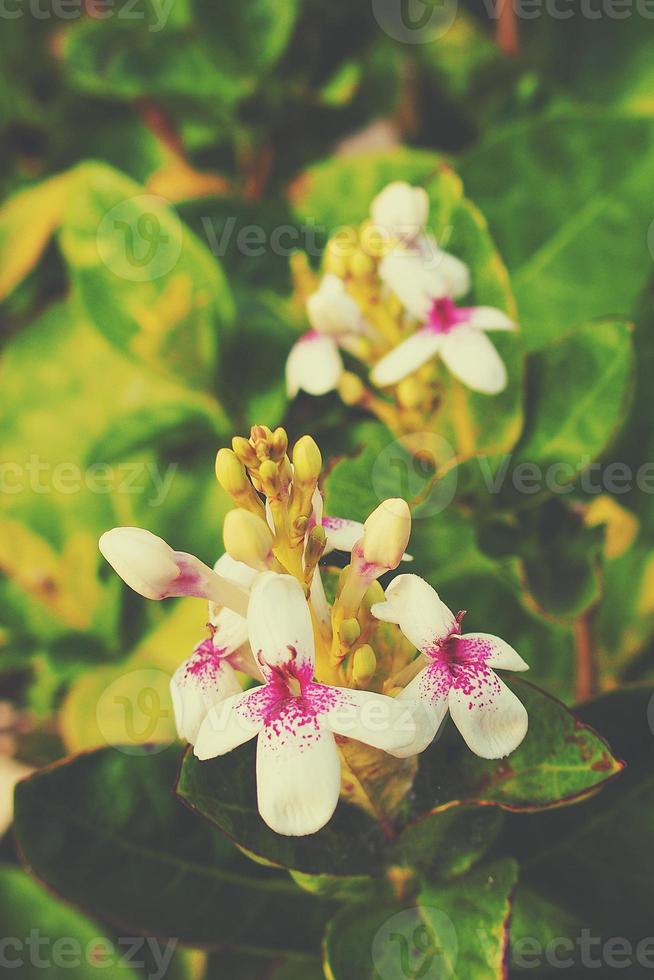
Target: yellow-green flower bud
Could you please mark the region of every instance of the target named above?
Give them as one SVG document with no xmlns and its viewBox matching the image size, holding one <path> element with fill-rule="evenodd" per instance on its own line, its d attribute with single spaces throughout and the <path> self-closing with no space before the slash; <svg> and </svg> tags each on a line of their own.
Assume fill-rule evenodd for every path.
<svg viewBox="0 0 654 980">
<path fill-rule="evenodd" d="M 364 523 L 363 554 L 366 562 L 383 568 L 394 569 L 401 561 L 407 546 L 411 529 L 411 515 L 407 502 L 400 498 L 390 498 L 380 504 Z"/>
<path fill-rule="evenodd" d="M 366 393 L 365 385 L 357 375 L 351 372 L 342 372 L 338 387 L 338 391 L 341 398 L 344 403 L 351 406 L 359 404 L 364 398 Z"/>
<path fill-rule="evenodd" d="M 322 457 L 319 449 L 314 439 L 310 435 L 305 435 L 298 440 L 293 449 L 294 479 L 298 484 L 316 484 L 322 468 Z"/>
<path fill-rule="evenodd" d="M 344 647 L 349 648 L 358 640 L 361 634 L 361 628 L 357 619 L 353 618 L 343 620 L 338 629 L 340 643 Z"/>
<path fill-rule="evenodd" d="M 352 676 L 355 683 L 358 687 L 365 687 L 372 680 L 377 668 L 377 661 L 375 653 L 370 645 L 366 644 L 357 649 L 354 653 L 352 660 Z"/>
<path fill-rule="evenodd" d="M 258 467 L 259 461 L 252 445 L 248 439 L 236 435 L 232 440 L 232 450 L 243 465 L 247 467 Z"/>
<path fill-rule="evenodd" d="M 228 553 L 234 560 L 242 562 L 253 568 L 264 570 L 270 567 L 273 557 L 272 551 L 273 543 L 272 533 L 264 520 L 260 517 L 248 511 L 239 508 L 231 511 L 226 515 L 223 526 L 223 539 L 225 547 Z"/>
</svg>

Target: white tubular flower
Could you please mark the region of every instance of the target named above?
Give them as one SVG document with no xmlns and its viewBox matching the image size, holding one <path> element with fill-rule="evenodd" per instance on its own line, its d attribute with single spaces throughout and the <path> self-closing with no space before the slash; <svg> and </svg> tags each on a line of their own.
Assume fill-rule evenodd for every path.
<svg viewBox="0 0 654 980">
<path fill-rule="evenodd" d="M 512 330 L 517 327 L 504 312 L 490 307 L 457 307 L 448 296 L 426 300 L 423 295 L 407 296 L 412 287 L 405 282 L 403 289 L 405 296 L 400 297 L 412 314 L 424 322 L 424 326 L 380 360 L 371 371 L 371 380 L 380 387 L 396 384 L 433 358 L 439 355 L 451 373 L 471 390 L 490 395 L 500 393 L 507 385 L 506 367 L 485 332 L 496 330 Z"/>
<path fill-rule="evenodd" d="M 265 683 L 257 688 L 231 697 L 211 709 L 201 727 L 194 751 L 199 759 L 209 759 L 224 754 L 257 736 L 257 785 L 259 810 L 264 821 L 277 833 L 298 837 L 317 832 L 329 821 L 337 805 L 341 783 L 340 764 L 334 734 L 345 735 L 395 754 L 416 739 L 416 727 L 406 705 L 379 694 L 322 685 L 314 681 L 314 637 L 308 605 L 299 582 L 290 576 L 266 572 L 258 578 L 253 588 L 248 613 L 249 642 L 260 664 Z"/>
<path fill-rule="evenodd" d="M 291 349 L 286 364 L 286 378 L 288 395 L 293 398 L 301 389 L 312 395 L 321 395 L 337 388 L 343 369 L 343 364 L 339 349 L 354 335 L 360 334 L 364 328 L 359 308 L 353 298 L 349 296 L 341 279 L 333 274 L 327 274 L 323 278 L 318 289 L 307 299 L 307 312 L 312 329 L 303 336 Z"/>
<path fill-rule="evenodd" d="M 157 600 L 174 596 L 192 596 L 206 599 L 244 615 L 247 608 L 247 596 L 241 587 L 222 577 L 194 556 L 186 553 L 174 551 L 163 539 L 143 529 L 128 527 L 118 527 L 104 533 L 100 538 L 99 547 L 104 557 L 124 581 L 135 591 L 144 597 Z"/>
<path fill-rule="evenodd" d="M 370 211 L 371 219 L 376 226 L 382 229 L 391 237 L 406 241 L 414 241 L 422 232 L 427 221 L 429 209 L 429 198 L 423 187 L 414 187 L 405 182 L 397 181 L 389 184 L 373 199 Z"/>
<path fill-rule="evenodd" d="M 240 692 L 241 688 L 236 671 L 242 671 L 260 680 L 261 674 L 249 648 L 246 619 L 229 609 L 209 603 L 211 637 L 198 644 L 189 658 L 181 664 L 172 677 L 170 687 L 177 730 L 180 737 L 194 745 L 200 727 L 211 707 L 227 697 Z M 257 576 L 256 571 L 225 554 L 215 563 L 214 570 L 224 578 L 240 586 L 248 592 Z"/>
<path fill-rule="evenodd" d="M 526 708 L 494 672 L 497 668 L 515 671 L 525 671 L 529 667 L 511 646 L 499 638 L 483 632 L 461 635 L 460 616 L 455 617 L 428 583 L 414 575 L 400 575 L 392 582 L 387 591 L 385 601 L 372 606 L 372 614 L 381 620 L 398 624 L 402 632 L 426 657 L 426 666 L 398 697 L 399 701 L 414 702 L 419 737 L 408 749 L 408 754 L 421 751 L 431 743 L 448 711 L 469 748 L 481 758 L 494 759 L 504 757 L 516 749 L 527 733 L 528 719 Z"/>
<path fill-rule="evenodd" d="M 385 572 L 396 568 L 404 557 L 411 531 L 411 514 L 407 502 L 401 498 L 389 498 L 381 503 L 371 514 L 364 523 L 364 532 L 361 541 L 356 544 L 352 552 L 353 562 L 365 567 L 365 575 L 372 581 Z"/>
<path fill-rule="evenodd" d="M 309 528 L 319 523 L 324 528 L 326 535 L 326 544 L 323 554 L 326 555 L 333 551 L 351 552 L 364 533 L 364 523 L 341 517 L 324 515 L 323 499 L 320 490 L 316 489 L 312 498 L 313 506 L 312 517 Z M 412 561 L 412 556 L 405 553 L 402 558 L 403 561 Z"/>
</svg>

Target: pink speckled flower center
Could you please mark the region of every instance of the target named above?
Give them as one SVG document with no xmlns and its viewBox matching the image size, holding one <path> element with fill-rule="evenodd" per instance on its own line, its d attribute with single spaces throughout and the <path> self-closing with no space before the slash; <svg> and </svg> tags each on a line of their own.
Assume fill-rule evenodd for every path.
<svg viewBox="0 0 654 980">
<path fill-rule="evenodd" d="M 486 663 L 492 651 L 490 645 L 482 639 L 462 637 L 456 629 L 446 639 L 436 643 L 426 653 L 430 661 L 423 679 L 422 696 L 431 699 L 445 698 L 451 690 L 457 690 L 468 698 L 468 708 L 481 707 L 492 702 L 499 691 L 499 682 L 493 670 Z"/>
<path fill-rule="evenodd" d="M 198 644 L 188 661 L 186 666 L 185 673 L 186 677 L 194 677 L 198 679 L 215 676 L 220 670 L 222 661 L 225 657 L 227 653 L 226 649 L 214 646 L 213 640 L 209 638 Z"/>
<path fill-rule="evenodd" d="M 465 307 L 457 307 L 450 298 L 446 297 L 435 300 L 428 314 L 426 326 L 430 330 L 438 334 L 447 334 L 456 326 L 467 321 L 470 315 L 470 309 Z"/>
<path fill-rule="evenodd" d="M 311 666 L 298 667 L 291 662 L 265 669 L 266 682 L 247 702 L 244 709 L 251 719 L 263 723 L 265 736 L 279 738 L 300 736 L 306 739 L 317 737 L 320 730 L 318 718 L 339 704 L 342 696 L 339 690 L 313 681 Z"/>
</svg>

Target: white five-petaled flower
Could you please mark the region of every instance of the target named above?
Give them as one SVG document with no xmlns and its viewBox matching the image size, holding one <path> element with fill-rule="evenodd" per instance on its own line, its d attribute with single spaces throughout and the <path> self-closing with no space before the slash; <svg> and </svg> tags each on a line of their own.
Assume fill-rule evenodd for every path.
<svg viewBox="0 0 654 980">
<path fill-rule="evenodd" d="M 421 190 L 397 182 L 388 186 L 373 202 L 371 217 L 400 242 L 380 262 L 379 274 L 382 281 L 399 299 L 409 314 L 423 326 L 379 361 L 371 372 L 371 380 L 380 387 L 396 384 L 437 355 L 441 357 L 451 373 L 471 389 L 486 394 L 497 394 L 507 386 L 506 367 L 486 334 L 487 330 L 515 330 L 515 325 L 505 313 L 492 307 L 458 307 L 453 301 L 465 295 L 470 288 L 470 273 L 465 264 L 439 247 L 435 239 L 419 227 L 426 222 L 425 199 L 412 197 L 412 193 Z M 415 230 L 413 234 L 402 233 L 402 227 Z M 403 225 L 401 219 L 402 209 L 407 209 Z"/>
<path fill-rule="evenodd" d="M 339 347 L 348 347 L 365 329 L 359 308 L 354 299 L 348 295 L 342 280 L 336 275 L 326 274 L 321 281 L 319 288 L 307 299 L 307 309 L 311 330 L 302 336 L 290 351 L 286 365 L 286 382 L 289 396 L 294 397 L 301 389 L 312 395 L 322 395 L 336 388 L 343 370 L 343 364 Z"/>
<path fill-rule="evenodd" d="M 194 745 L 201 725 L 211 707 L 227 697 L 239 693 L 242 689 L 236 671 L 241 671 L 260 680 L 261 675 L 249 648 L 246 619 L 230 609 L 209 604 L 209 628 L 212 634 L 196 646 L 191 656 L 178 667 L 171 679 L 170 687 L 176 726 L 179 736 Z M 249 591 L 258 574 L 255 570 L 225 554 L 215 564 L 214 571 Z"/>
<path fill-rule="evenodd" d="M 259 662 L 265 683 L 257 688 L 232 696 L 211 709 L 201 727 L 194 751 L 199 759 L 209 759 L 224 754 L 258 735 L 256 775 L 259 811 L 264 821 L 278 833 L 291 836 L 306 835 L 320 830 L 331 818 L 339 799 L 341 776 L 335 734 L 356 739 L 396 755 L 405 755 L 405 747 L 416 739 L 416 728 L 407 705 L 379 694 L 329 686 L 314 681 L 314 636 L 309 609 L 300 583 L 291 576 L 270 572 L 260 575 L 252 590 L 247 619 L 250 644 Z"/>
<path fill-rule="evenodd" d="M 196 646 L 191 656 L 180 665 L 171 679 L 171 694 L 178 735 L 193 743 L 209 708 L 220 700 L 241 690 L 235 671 L 240 670 L 256 678 L 261 676 L 247 644 L 248 637 L 245 619 L 250 589 L 257 574 L 256 570 L 223 554 L 212 569 L 193 556 L 175 551 L 162 539 L 143 529 L 123 527 L 113 529 L 102 535 L 99 543 L 102 554 L 128 585 L 146 598 L 159 599 L 174 596 L 191 596 L 209 600 L 209 625 L 212 635 Z"/>
<path fill-rule="evenodd" d="M 461 634 L 461 615 L 455 617 L 431 586 L 416 575 L 401 575 L 394 580 L 386 591 L 385 601 L 372 606 L 372 612 L 378 619 L 398 624 L 402 632 L 426 658 L 426 665 L 398 697 L 397 701 L 414 702 L 418 734 L 414 743 L 406 747 L 407 755 L 423 751 L 434 738 L 448 711 L 468 746 L 475 754 L 488 759 L 502 758 L 516 749 L 526 735 L 528 724 L 527 711 L 516 696 L 495 673 L 496 668 L 517 671 L 528 670 L 528 665 L 509 644 L 497 637 L 483 633 Z"/>
</svg>

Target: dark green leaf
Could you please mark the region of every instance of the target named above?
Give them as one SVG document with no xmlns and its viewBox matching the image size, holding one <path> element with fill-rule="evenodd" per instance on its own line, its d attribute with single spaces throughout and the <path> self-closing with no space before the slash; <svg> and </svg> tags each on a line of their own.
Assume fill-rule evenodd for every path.
<svg viewBox="0 0 654 980">
<path fill-rule="evenodd" d="M 179 753 L 177 745 L 154 754 L 126 755 L 113 748 L 78 756 L 42 771 L 20 784 L 16 794 L 15 832 L 25 864 L 45 884 L 91 914 L 123 928 L 131 928 L 182 940 L 189 945 L 245 945 L 255 948 L 306 951 L 315 948 L 327 906 L 317 898 L 309 905 L 305 895 L 288 879 L 258 868 L 240 856 L 223 837 L 187 811 L 171 792 Z"/>
<path fill-rule="evenodd" d="M 378 825 L 362 811 L 341 802 L 330 823 L 316 834 L 302 838 L 282 837 L 268 828 L 259 815 L 256 797 L 255 770 L 255 744 L 249 743 L 223 757 L 201 763 L 190 751 L 186 751 L 176 792 L 192 807 L 207 818 L 243 849 L 274 864 L 313 875 L 367 875 L 380 873 L 383 853 L 383 838 Z"/>
<path fill-rule="evenodd" d="M 380 980 L 404 980 L 408 977 L 471 978 L 478 980 L 502 980 L 507 946 L 511 896 L 517 877 L 517 864 L 509 858 L 488 865 L 450 883 L 422 888 L 411 908 L 397 904 L 370 904 L 361 908 L 346 907 L 330 922 L 325 939 L 325 957 L 329 976 L 336 980 Z"/>
</svg>

